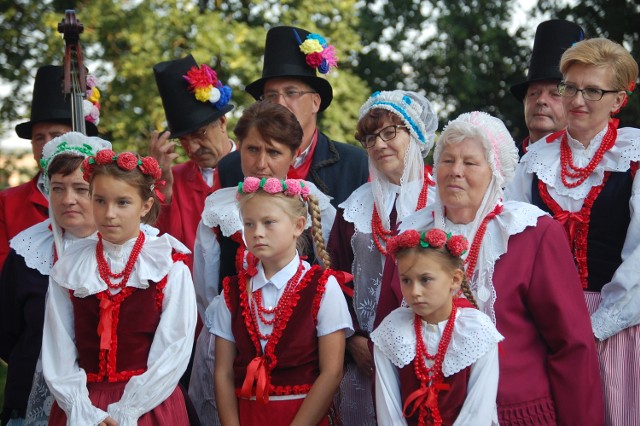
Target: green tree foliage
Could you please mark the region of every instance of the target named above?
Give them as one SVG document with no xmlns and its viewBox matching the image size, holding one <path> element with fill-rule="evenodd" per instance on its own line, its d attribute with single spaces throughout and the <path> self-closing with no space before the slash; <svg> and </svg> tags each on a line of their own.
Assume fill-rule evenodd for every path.
<svg viewBox="0 0 640 426">
<path fill-rule="evenodd" d="M 636 0 L 584 0 L 570 6 L 559 0 L 541 0 L 538 5 L 540 12 L 555 13 L 557 17 L 573 21 L 580 25 L 585 31 L 588 38 L 601 37 L 608 38 L 622 44 L 630 51 L 636 62 L 640 62 L 640 3 Z M 640 88 L 636 90 L 629 98 L 627 106 L 618 115 L 621 121 L 620 126 L 640 127 Z"/>
</svg>

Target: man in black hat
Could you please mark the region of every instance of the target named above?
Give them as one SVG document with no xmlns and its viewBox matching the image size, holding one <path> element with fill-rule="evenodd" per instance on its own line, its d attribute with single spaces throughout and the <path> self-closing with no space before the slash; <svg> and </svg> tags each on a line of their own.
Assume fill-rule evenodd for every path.
<svg viewBox="0 0 640 426">
<path fill-rule="evenodd" d="M 193 252 L 196 232 L 204 206 L 205 199 L 212 191 L 213 177 L 214 171 L 220 159 L 236 149 L 227 132 L 227 120 L 225 114 L 235 107 L 229 103 L 231 95 L 231 89 L 220 82 L 215 71 L 204 64 L 199 67 L 192 55 L 183 58 L 156 64 L 153 68 L 156 81 L 162 100 L 169 131 L 161 134 L 154 132 L 150 142 L 150 154 L 158 160 L 162 168 L 166 186 L 162 190 L 165 198 L 160 216 L 156 226 L 164 233 L 168 233 L 181 241 Z M 174 150 L 175 143 L 168 138 L 177 138 L 190 159 L 185 163 L 171 167 L 178 155 Z M 189 256 L 189 266 L 192 267 L 192 255 Z"/>
<path fill-rule="evenodd" d="M 529 145 L 552 133 L 567 127 L 567 120 L 561 97 L 557 90 L 557 85 L 563 79 L 559 67 L 560 59 L 565 50 L 584 38 L 584 32 L 580 26 L 565 20 L 555 19 L 540 23 L 536 31 L 533 49 L 526 81 L 510 87 L 511 93 L 524 104 L 524 115 L 529 134 L 519 146 L 521 157 L 526 152 Z"/>
<path fill-rule="evenodd" d="M 333 198 L 331 203 L 336 207 L 368 179 L 368 165 L 365 152 L 359 148 L 332 140 L 317 129 L 317 115 L 329 106 L 333 97 L 332 87 L 326 79 L 316 73 L 326 74 L 335 64 L 332 47 L 320 36 L 299 28 L 283 26 L 269 29 L 266 38 L 262 77 L 246 86 L 245 90 L 257 100 L 278 103 L 286 107 L 293 112 L 303 129 L 303 141 L 294 163 L 288 172 L 288 177 L 310 180 L 322 191 Z M 220 186 L 225 187 L 233 186 L 243 179 L 240 164 L 240 152 L 229 155 L 220 162 L 217 172 Z"/>
<path fill-rule="evenodd" d="M 59 66 L 47 65 L 38 69 L 35 80 L 31 108 L 31 117 L 29 121 L 18 124 L 15 128 L 17 135 L 21 138 L 31 140 L 33 155 L 39 168 L 43 147 L 50 140 L 72 130 L 71 123 L 71 105 L 62 92 L 63 67 Z M 39 169 L 38 174 L 27 183 L 0 192 L 0 268 L 4 263 L 5 259 L 9 252 L 9 240 L 23 230 L 44 220 L 48 217 L 48 201 L 44 194 L 42 170 Z M 87 116 L 85 121 L 87 134 L 92 137 L 97 135 L 97 128 L 94 123 L 95 119 Z"/>
</svg>

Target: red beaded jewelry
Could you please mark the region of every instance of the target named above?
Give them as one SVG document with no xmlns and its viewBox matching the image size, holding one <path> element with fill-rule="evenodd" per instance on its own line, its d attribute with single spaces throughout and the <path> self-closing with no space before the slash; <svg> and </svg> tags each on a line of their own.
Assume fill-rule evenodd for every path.
<svg viewBox="0 0 640 426">
<path fill-rule="evenodd" d="M 415 375 L 420 380 L 421 384 L 420 389 L 408 396 L 403 408 L 403 413 L 405 417 L 411 417 L 419 408 L 419 415 L 418 424 L 421 426 L 425 425 L 425 419 L 429 411 L 434 425 L 441 425 L 442 421 L 437 402 L 437 395 L 442 390 L 447 390 L 450 386 L 443 384 L 444 378 L 442 370 L 442 366 L 446 352 L 452 337 L 457 309 L 456 303 L 453 303 L 451 313 L 446 325 L 436 353 L 431 356 L 428 352 L 423 338 L 422 329 L 422 319 L 417 313 L 414 317 L 414 329 L 416 337 L 416 355 L 413 362 Z M 431 367 L 427 367 L 425 358 L 434 361 Z M 407 411 L 412 402 L 414 404 L 413 408 L 408 414 Z"/>
<path fill-rule="evenodd" d="M 467 265 L 466 270 L 467 279 L 471 281 L 478 259 L 480 249 L 484 236 L 489 221 L 494 218 L 502 212 L 503 208 L 501 204 L 498 204 L 483 220 L 475 234 L 469 253 L 464 261 Z"/>
<path fill-rule="evenodd" d="M 119 273 L 113 273 L 110 268 L 106 260 L 104 255 L 102 237 L 100 233 L 98 233 L 98 242 L 96 246 L 96 258 L 98 266 L 99 275 L 107 285 L 109 288 L 114 289 L 124 288 L 128 281 L 134 265 L 137 260 L 145 241 L 145 236 L 143 232 L 140 232 L 137 238 L 127 263 L 123 271 Z M 123 278 L 120 282 L 113 284 L 109 278 Z"/>
<path fill-rule="evenodd" d="M 617 138 L 617 128 L 610 122 L 607 131 L 602 141 L 600 146 L 586 167 L 578 167 L 573 164 L 572 152 L 568 144 L 567 135 L 565 131 L 562 137 L 560 148 L 561 170 L 561 178 L 564 185 L 568 188 L 574 188 L 582 184 L 592 173 L 596 167 L 601 161 L 605 153 L 613 147 Z M 578 179 L 573 182 L 569 182 L 567 178 Z"/>
</svg>

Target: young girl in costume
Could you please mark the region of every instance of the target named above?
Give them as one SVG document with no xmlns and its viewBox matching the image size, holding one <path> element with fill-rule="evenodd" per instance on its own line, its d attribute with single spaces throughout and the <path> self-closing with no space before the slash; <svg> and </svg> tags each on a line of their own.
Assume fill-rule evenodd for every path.
<svg viewBox="0 0 640 426">
<path fill-rule="evenodd" d="M 353 331 L 347 306 L 338 281 L 344 284 L 344 274 L 310 265 L 299 257 L 296 245 L 298 238 L 304 231 L 308 212 L 313 219 L 313 235 L 316 252 L 326 266 L 330 264 L 324 247 L 317 203 L 305 181 L 294 179 L 281 180 L 274 178 L 262 179 L 247 177 L 238 189 L 240 210 L 244 226 L 244 236 L 249 253 L 259 262 L 250 262 L 248 269 L 239 271 L 239 276 L 224 279 L 222 292 L 206 311 L 211 333 L 216 335 L 215 348 L 215 390 L 220 419 L 223 425 L 266 425 L 329 424 L 332 399 L 341 379 L 346 336 Z"/>
<path fill-rule="evenodd" d="M 498 384 L 498 342 L 503 339 L 487 315 L 474 308 L 475 300 L 468 286 L 461 256 L 468 248 L 468 241 L 461 235 L 453 236 L 435 228 L 421 234 L 414 230 L 406 231 L 387 241 L 387 250 L 396 258 L 402 293 L 408 307 L 400 307 L 389 314 L 371 335 L 374 346 L 374 357 L 376 369 L 376 399 L 377 419 L 381 425 L 497 425 L 496 397 Z M 456 297 L 461 289 L 467 299 Z"/>
<path fill-rule="evenodd" d="M 140 222 L 154 223 L 160 207 L 154 191 L 161 173 L 157 162 L 149 157 L 141 158 L 131 152 L 117 154 L 110 150 L 103 150 L 83 161 L 84 178 L 90 183 L 94 218 L 99 232 L 97 240 L 80 241 L 66 251 L 50 272 L 50 287 L 46 305 L 42 352 L 44 377 L 56 400 L 49 421 L 49 425 L 188 425 L 185 403 L 177 384 L 187 365 L 193 341 L 196 318 L 195 298 L 190 273 L 183 260 L 188 249 L 168 234 L 160 237 L 145 236 L 140 230 Z"/>
</svg>

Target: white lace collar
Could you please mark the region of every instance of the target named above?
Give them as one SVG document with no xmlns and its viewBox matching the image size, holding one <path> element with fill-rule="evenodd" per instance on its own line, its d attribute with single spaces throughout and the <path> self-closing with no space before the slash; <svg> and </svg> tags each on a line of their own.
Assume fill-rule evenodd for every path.
<svg viewBox="0 0 640 426">
<path fill-rule="evenodd" d="M 476 309 L 468 308 L 459 308 L 457 313 L 451 341 L 445 355 L 442 368 L 444 376 L 448 377 L 471 365 L 493 348 L 495 344 L 505 339 L 496 329 L 487 316 Z M 414 330 L 414 313 L 410 308 L 400 307 L 389 314 L 371 335 L 371 340 L 396 367 L 401 368 L 412 362 L 416 355 L 416 336 Z M 437 324 L 438 334 L 441 337 L 447 322 L 446 320 Z M 427 332 L 436 332 L 422 320 L 423 337 Z"/>
<path fill-rule="evenodd" d="M 206 198 L 204 208 L 201 216 L 203 224 L 211 228 L 218 226 L 225 237 L 229 237 L 237 232 L 243 232 L 243 226 L 236 197 L 237 191 L 237 187 L 229 187 L 217 190 Z M 320 191 L 314 183 L 306 181 L 311 193 L 317 198 L 322 218 L 323 224 L 327 222 L 331 217 L 331 224 L 335 215 L 335 210 L 331 204 L 332 197 L 330 197 Z M 323 226 L 323 235 L 326 234 L 325 241 L 327 240 L 330 232 L 330 226 L 328 230 Z M 307 228 L 311 227 L 311 218 L 307 216 Z"/>
<path fill-rule="evenodd" d="M 68 249 L 51 270 L 50 275 L 59 285 L 73 291 L 76 297 L 85 297 L 106 290 L 108 285 L 100 278 L 96 258 L 96 248 L 97 240 L 91 239 L 85 239 L 78 242 Z M 147 236 L 145 242 L 126 286 L 147 289 L 150 281 L 157 282 L 167 275 L 173 265 L 172 252 L 175 251 L 186 254 L 191 253 L 183 244 L 167 233 L 159 237 Z M 135 243 L 135 237 L 121 245 L 112 244 L 107 241 L 103 241 L 105 257 L 110 266 L 117 272 L 123 270 Z"/>
<path fill-rule="evenodd" d="M 533 205 L 527 203 L 512 201 L 508 201 L 504 203 L 502 212 L 488 223 L 478 258 L 475 271 L 470 284 L 476 296 L 479 309 L 490 317 L 495 324 L 495 317 L 494 304 L 497 296 L 493 285 L 493 274 L 496 261 L 507 251 L 509 237 L 523 232 L 527 227 L 536 225 L 539 217 L 546 215 L 544 211 Z M 438 201 L 434 205 L 405 218 L 399 228 L 401 232 L 410 229 L 422 231 L 435 227 L 442 228 L 448 232 L 460 233 L 466 237 L 471 225 L 455 224 L 447 220 L 442 223 L 434 223 L 434 212 L 436 208 L 443 209 Z"/>
<path fill-rule="evenodd" d="M 579 200 L 585 199 L 591 188 L 602 183 L 605 171 L 622 172 L 629 170 L 631 161 L 640 161 L 640 129 L 631 128 L 618 129 L 618 135 L 614 146 L 604 154 L 602 161 L 595 168 L 589 177 L 580 185 L 575 188 L 568 188 L 562 183 L 561 174 L 560 145 L 561 137 L 550 143 L 543 140 L 530 146 L 526 155 L 522 157 L 521 161 L 524 165 L 526 172 L 535 174 L 547 185 L 554 188 L 559 195 Z M 567 132 L 567 140 L 572 152 L 573 162 L 577 167 L 585 167 L 590 161 L 601 144 L 607 129 L 605 128 L 595 136 L 586 148 L 578 141 L 574 139 Z"/>
<path fill-rule="evenodd" d="M 24 258 L 26 266 L 37 271 L 43 275 L 48 275 L 53 264 L 54 258 L 54 243 L 53 234 L 50 228 L 51 221 L 49 218 L 24 230 L 15 236 L 10 242 L 10 247 L 19 255 Z M 83 239 L 66 232 L 63 236 L 63 243 L 65 248 L 77 241 Z M 95 239 L 95 233 L 91 236 Z"/>
</svg>

